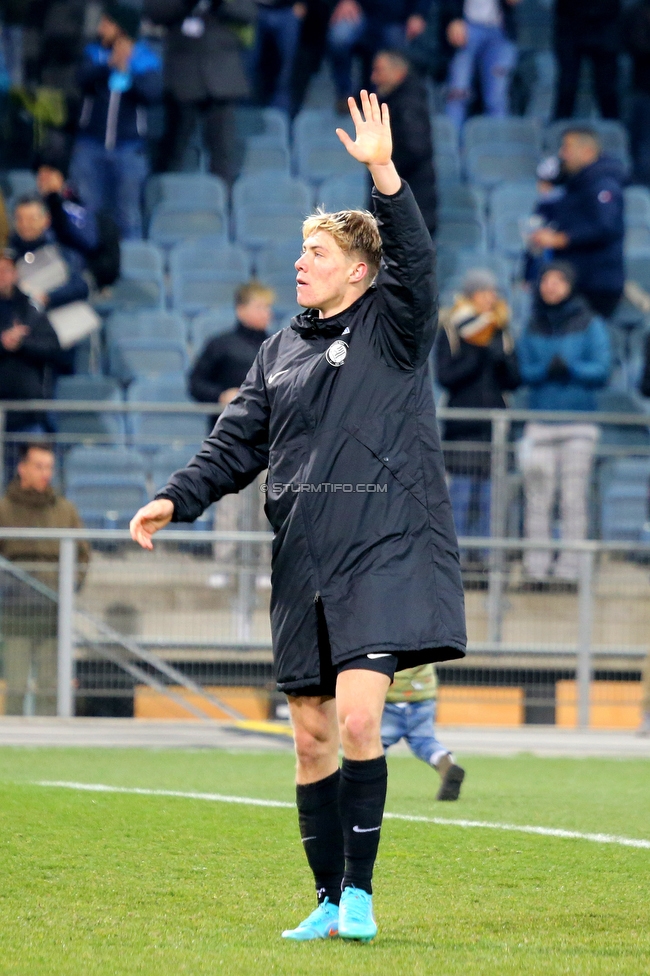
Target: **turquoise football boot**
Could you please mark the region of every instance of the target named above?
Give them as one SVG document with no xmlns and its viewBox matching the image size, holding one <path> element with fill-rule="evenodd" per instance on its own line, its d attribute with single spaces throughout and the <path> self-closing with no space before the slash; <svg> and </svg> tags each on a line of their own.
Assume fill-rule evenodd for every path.
<svg viewBox="0 0 650 976">
<path fill-rule="evenodd" d="M 357 940 L 367 942 L 374 938 L 377 932 L 377 926 L 373 915 L 372 896 L 362 889 L 349 886 L 344 889 L 341 896 L 339 911 L 339 936 L 344 939 Z"/>
<path fill-rule="evenodd" d="M 297 941 L 306 941 L 334 937 L 338 935 L 339 908 L 326 897 L 322 903 L 304 920 L 294 929 L 283 931 L 282 938 Z"/>
</svg>

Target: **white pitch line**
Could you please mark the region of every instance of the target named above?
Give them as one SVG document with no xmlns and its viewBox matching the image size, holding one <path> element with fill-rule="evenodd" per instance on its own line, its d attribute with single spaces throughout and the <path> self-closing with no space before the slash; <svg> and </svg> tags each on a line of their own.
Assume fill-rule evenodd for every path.
<svg viewBox="0 0 650 976">
<path fill-rule="evenodd" d="M 410 815 L 386 812 L 383 818 L 403 821 L 475 829 L 488 829 L 537 835 L 566 839 L 584 840 L 601 844 L 610 844 L 635 848 L 650 849 L 650 840 L 629 838 L 600 833 L 590 833 L 528 825 L 519 825 L 503 823 Z M 173 790 L 121 787 L 108 785 L 59 781 L 37 781 L 31 785 L 68 789 L 90 792 L 128 794 L 170 797 L 271 808 L 295 809 L 295 804 L 291 802 L 260 799 L 212 793 L 177 791 Z"/>
</svg>

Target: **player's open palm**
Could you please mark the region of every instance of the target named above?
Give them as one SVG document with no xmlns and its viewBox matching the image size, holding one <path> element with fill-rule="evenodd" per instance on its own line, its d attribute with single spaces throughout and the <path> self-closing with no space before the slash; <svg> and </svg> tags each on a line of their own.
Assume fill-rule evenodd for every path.
<svg viewBox="0 0 650 976">
<path fill-rule="evenodd" d="M 392 159 L 392 139 L 388 107 L 385 103 L 380 106 L 376 95 L 363 90 L 360 92 L 361 112 L 354 98 L 350 96 L 348 100 L 351 116 L 355 125 L 356 137 L 354 141 L 342 128 L 335 131 L 349 153 L 360 162 L 370 166 L 387 165 Z"/>
</svg>

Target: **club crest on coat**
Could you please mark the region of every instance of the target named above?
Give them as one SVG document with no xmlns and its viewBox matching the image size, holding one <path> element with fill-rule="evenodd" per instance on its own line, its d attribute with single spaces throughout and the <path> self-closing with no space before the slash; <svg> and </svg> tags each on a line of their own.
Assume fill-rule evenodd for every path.
<svg viewBox="0 0 650 976">
<path fill-rule="evenodd" d="M 334 342 L 326 351 L 326 358 L 329 364 L 336 367 L 342 365 L 346 358 L 348 350 L 348 344 L 339 339 Z"/>
</svg>

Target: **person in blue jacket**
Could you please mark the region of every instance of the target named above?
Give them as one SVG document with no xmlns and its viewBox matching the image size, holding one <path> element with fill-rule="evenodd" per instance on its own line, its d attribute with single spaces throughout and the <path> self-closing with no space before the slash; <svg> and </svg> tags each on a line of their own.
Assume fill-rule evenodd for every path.
<svg viewBox="0 0 650 976">
<path fill-rule="evenodd" d="M 539 282 L 532 317 L 516 346 L 522 383 L 529 385 L 529 406 L 531 410 L 592 412 L 597 408 L 595 391 L 606 385 L 611 369 L 611 351 L 607 329 L 601 318 L 595 315 L 583 297 L 575 292 L 575 273 L 571 265 L 558 262 L 546 266 Z M 599 429 L 586 417 L 584 421 L 527 423 L 519 447 L 519 459 L 524 478 L 526 502 L 525 537 L 532 539 L 549 539 L 551 516 L 556 492 L 559 482 L 562 539 L 583 540 L 587 533 L 587 491 Z M 552 552 L 548 550 L 528 550 L 525 559 L 525 571 L 532 581 L 545 581 L 552 575 L 557 579 L 572 582 L 577 580 L 578 560 L 576 552 L 562 551 L 554 565 Z"/>
<path fill-rule="evenodd" d="M 98 27 L 99 41 L 86 46 L 78 78 L 84 96 L 71 169 L 71 174 L 81 197 L 94 214 L 105 206 L 114 211 L 123 238 L 142 237 L 142 192 L 149 168 L 145 150 L 146 108 L 162 98 L 162 64 L 158 55 L 144 42 L 137 40 L 141 17 L 135 8 L 125 3 L 108 2 Z"/>
<path fill-rule="evenodd" d="M 621 297 L 625 281 L 623 252 L 625 228 L 624 223 L 623 167 L 618 160 L 603 154 L 598 136 L 593 130 L 578 127 L 566 130 L 559 153 L 565 180 L 563 194 L 555 196 L 539 205 L 537 211 L 544 219 L 546 226 L 531 234 L 530 243 L 537 249 L 549 252 L 549 256 L 570 263 L 574 267 L 579 291 L 587 300 L 593 311 L 606 318 L 612 315 Z"/>
</svg>

